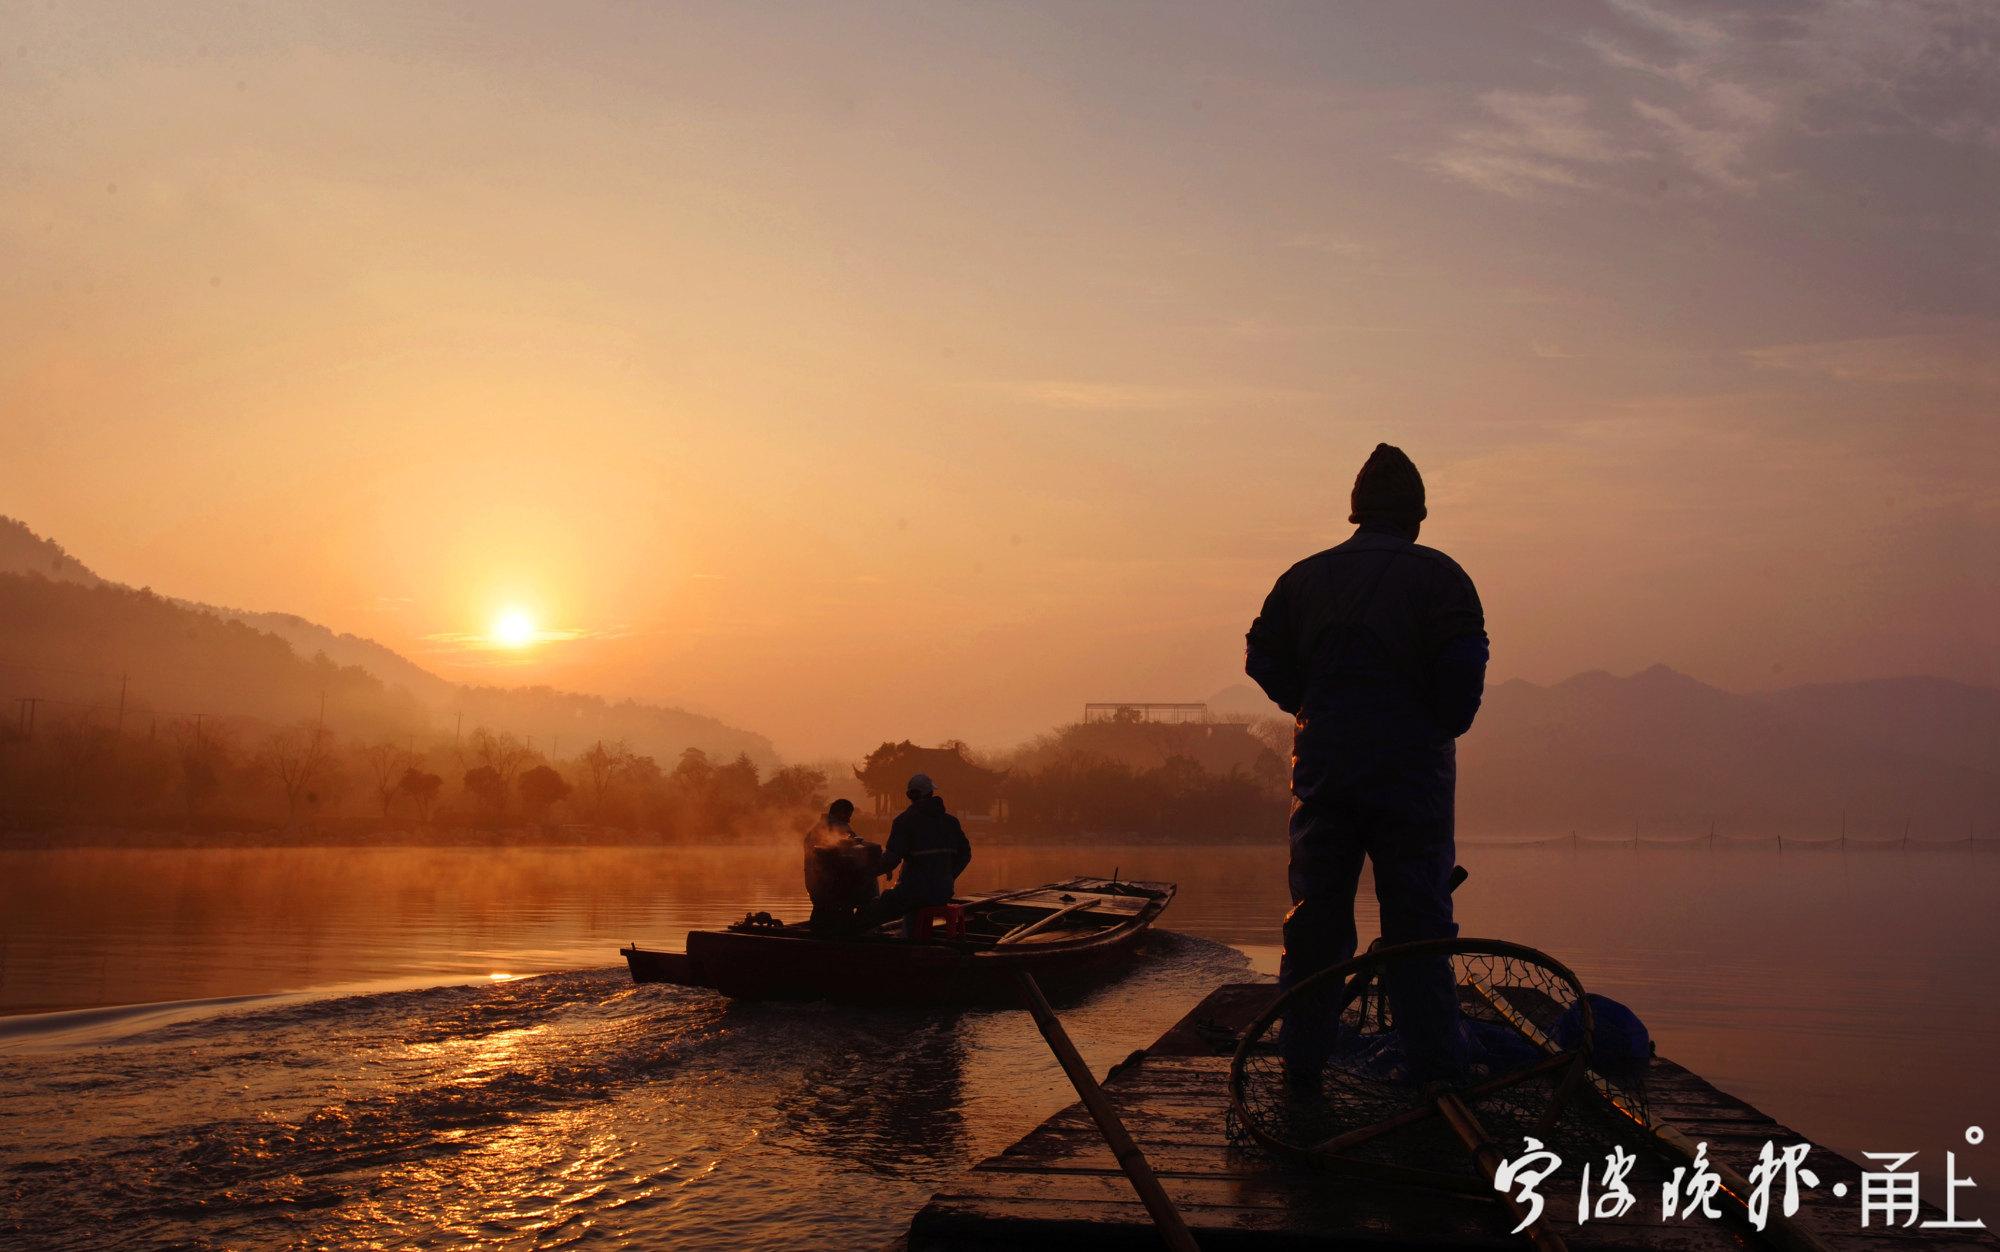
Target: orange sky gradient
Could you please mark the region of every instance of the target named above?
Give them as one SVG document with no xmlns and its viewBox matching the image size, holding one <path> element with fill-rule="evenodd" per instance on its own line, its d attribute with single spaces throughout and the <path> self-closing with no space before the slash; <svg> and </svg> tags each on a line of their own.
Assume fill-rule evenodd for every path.
<svg viewBox="0 0 2000 1252">
<path fill-rule="evenodd" d="M 0 505 L 108 577 L 215 604 L 289 611 L 385 642 L 445 676 L 659 698 L 768 733 L 794 759 L 954 735 L 997 747 L 1072 716 L 1086 699 L 1199 699 L 1240 679 L 1241 634 L 1276 574 L 1343 536 L 1352 473 L 1378 438 L 1403 445 L 1429 482 L 1428 541 L 1458 557 L 1485 596 L 1497 679 L 1669 664 L 1731 688 L 1917 672 L 2000 684 L 2000 249 L 2000 96 L 1991 82 L 2000 18 L 1983 5 L 1673 6 L 1618 2 L 1544 6 L 696 5 L 0 5 Z M 509 605 L 561 637 L 500 653 L 473 640 Z"/>
</svg>

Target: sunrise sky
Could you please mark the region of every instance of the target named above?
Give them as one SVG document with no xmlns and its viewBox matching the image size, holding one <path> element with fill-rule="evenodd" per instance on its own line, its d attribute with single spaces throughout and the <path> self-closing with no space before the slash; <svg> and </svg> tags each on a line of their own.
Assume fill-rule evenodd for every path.
<svg viewBox="0 0 2000 1252">
<path fill-rule="evenodd" d="M 1731 688 L 1915 672 L 2000 683 L 2000 248 L 2000 19 L 1991 5 L 1536 5 L 112 5 L 7 3 L 0 19 L 0 505 L 111 578 L 213 603 L 289 611 L 385 642 L 446 676 L 664 698 L 770 734 L 788 756 L 852 752 L 893 736 L 1006 744 L 1102 699 L 1200 699 L 1240 678 L 1241 633 L 1282 568 L 1343 536 L 1352 473 L 1378 438 L 1408 449 L 1431 488 L 1426 540 L 1458 556 L 1486 598 L 1497 679 L 1669 664 Z M 485 636 L 510 608 L 549 636 L 498 649 Z"/>
</svg>

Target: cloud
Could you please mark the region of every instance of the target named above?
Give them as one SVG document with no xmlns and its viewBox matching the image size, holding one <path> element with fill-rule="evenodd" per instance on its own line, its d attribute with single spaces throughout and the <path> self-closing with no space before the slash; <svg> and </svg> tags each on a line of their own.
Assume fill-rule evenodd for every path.
<svg viewBox="0 0 2000 1252">
<path fill-rule="evenodd" d="M 1379 256 L 1379 249 L 1376 245 L 1340 236 L 1323 233 L 1304 232 L 1292 235 L 1282 242 L 1283 247 L 1353 260 L 1371 260 Z"/>
<path fill-rule="evenodd" d="M 1506 130 L 1487 133 L 1502 146 L 1556 159 L 1587 162 L 1613 161 L 1625 155 L 1606 132 L 1586 120 L 1590 105 L 1583 97 L 1567 94 L 1536 94 L 1493 90 L 1480 98 L 1482 106 L 1506 126 Z"/>
<path fill-rule="evenodd" d="M 1017 398 L 1041 406 L 1069 411 L 1102 413 L 1206 409 L 1311 401 L 1322 397 L 1312 390 L 1246 386 L 1195 386 L 1137 383 L 1103 383 L 1065 380 L 1046 380 L 1002 385 L 1002 389 Z"/>
<path fill-rule="evenodd" d="M 528 643 L 522 646 L 509 646 L 496 641 L 489 632 L 436 632 L 421 637 L 429 654 L 449 658 L 462 665 L 514 666 L 552 659 L 550 653 L 575 643 L 626 637 L 632 632 L 626 627 L 615 626 L 594 629 L 574 628 L 537 628 Z"/>
<path fill-rule="evenodd" d="M 1991 89 L 1991 66 L 2000 52 L 2000 6 L 1975 0 L 1918 0 L 1893 6 L 1832 1 L 1783 10 L 1755 4 L 1695 12 L 1642 0 L 1606 0 L 1607 24 L 1577 37 L 1587 63 L 1558 66 L 1572 90 L 1560 93 L 1489 89 L 1474 97 L 1481 123 L 1459 130 L 1418 162 L 1447 177 L 1511 198 L 1612 191 L 1617 184 L 1603 175 L 1618 162 L 1653 162 L 1709 187 L 1744 197 L 1754 194 L 1810 157 L 1796 141 L 1840 136 L 1901 135 L 2000 148 L 2000 93 Z"/>
<path fill-rule="evenodd" d="M 1610 8 L 1628 23 L 1626 35 L 1593 32 L 1583 40 L 1605 67 L 1648 77 L 1648 92 L 1632 99 L 1633 111 L 1653 128 L 1664 148 L 1700 180 L 1737 192 L 1753 192 L 1767 177 L 1753 172 L 1752 149 L 1799 135 L 1904 134 L 2000 146 L 2000 95 L 1990 88 L 1991 65 L 2000 48 L 2000 8 L 1974 0 L 1920 0 L 1895 6 L 1828 1 L 1780 18 L 1758 6 L 1705 19 L 1638 0 L 1610 0 Z M 1651 43 L 1653 56 L 1633 49 L 1628 34 Z"/>
<path fill-rule="evenodd" d="M 1993 64 L 2000 55 L 2000 7 L 1982 0 L 1913 0 L 1897 5 L 1830 3 L 1814 7 L 1802 18 L 1791 48 L 1799 72 L 1820 85 L 1806 119 L 1816 133 L 1918 134 L 1946 142 L 2000 148 L 2000 93 L 1993 90 Z"/>
<path fill-rule="evenodd" d="M 1684 47 L 1699 50 L 1712 50 L 1726 44 L 1730 34 L 1716 22 L 1705 20 L 1684 11 L 1661 8 L 1642 0 L 1608 0 L 1609 7 L 1635 23 Z"/>
<path fill-rule="evenodd" d="M 1942 331 L 1774 345 L 1746 350 L 1742 356 L 1758 367 L 1820 376 L 1847 383 L 1878 384 L 1946 383 L 1982 391 L 2000 390 L 2000 323 L 1988 322 Z"/>
<path fill-rule="evenodd" d="M 1550 191 L 1583 191 L 1597 185 L 1586 169 L 1625 158 L 1627 154 L 1607 131 L 1589 121 L 1590 103 L 1578 95 L 1490 91 L 1478 98 L 1488 123 L 1458 132 L 1450 146 L 1421 162 L 1433 170 L 1491 192 L 1517 198 L 1531 198 Z"/>
<path fill-rule="evenodd" d="M 1582 191 L 1594 188 L 1598 184 L 1558 163 L 1462 147 L 1441 153 L 1426 163 L 1434 170 L 1484 190 L 1515 198 L 1527 199 L 1552 190 Z"/>
<path fill-rule="evenodd" d="M 1219 333 L 1238 340 L 1265 342 L 1295 341 L 1347 334 L 1385 334 L 1398 335 L 1426 333 L 1424 328 L 1413 324 L 1360 322 L 1316 321 L 1291 322 L 1248 317 L 1234 317 L 1223 320 L 1219 325 Z M 1299 393 L 1298 398 L 1311 398 L 1305 393 Z"/>
<path fill-rule="evenodd" d="M 1734 191 L 1747 193 L 1755 190 L 1759 180 L 1743 170 L 1751 146 L 1760 134 L 1759 129 L 1728 125 L 1703 125 L 1670 108 L 1635 100 L 1632 107 L 1637 114 L 1656 128 L 1667 145 L 1696 176 L 1709 183 Z"/>
</svg>

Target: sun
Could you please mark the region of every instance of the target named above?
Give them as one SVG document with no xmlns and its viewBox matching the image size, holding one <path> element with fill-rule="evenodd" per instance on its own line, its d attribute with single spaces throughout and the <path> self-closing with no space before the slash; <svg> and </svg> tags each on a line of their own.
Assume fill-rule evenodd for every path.
<svg viewBox="0 0 2000 1252">
<path fill-rule="evenodd" d="M 491 637 L 499 645 L 510 648 L 522 648 L 534 642 L 538 635 L 535 623 L 526 612 L 517 608 L 509 608 L 500 613 L 490 628 Z"/>
</svg>

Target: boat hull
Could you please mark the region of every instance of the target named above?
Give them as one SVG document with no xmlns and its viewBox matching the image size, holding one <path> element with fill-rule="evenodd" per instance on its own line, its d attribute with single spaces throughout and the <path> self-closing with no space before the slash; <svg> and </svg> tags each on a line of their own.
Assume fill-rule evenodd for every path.
<svg viewBox="0 0 2000 1252">
<path fill-rule="evenodd" d="M 1022 970 L 1055 987 L 1100 976 L 1131 956 L 1174 896 L 1173 884 L 1119 884 L 1124 891 L 1146 890 L 1152 897 L 1128 904 L 1129 914 L 1108 925 L 1073 938 L 1043 936 L 1043 941 L 1010 945 L 967 941 L 912 941 L 881 936 L 829 939 L 811 935 L 800 927 L 690 931 L 685 954 L 630 947 L 622 950 L 635 982 L 665 982 L 709 988 L 741 999 L 830 1000 L 849 1003 L 930 1005 L 1009 1001 L 1015 996 L 1014 972 Z M 966 902 L 970 910 L 1007 897 L 997 895 Z M 1081 891 L 1074 882 L 1041 889 L 1048 892 Z"/>
</svg>

